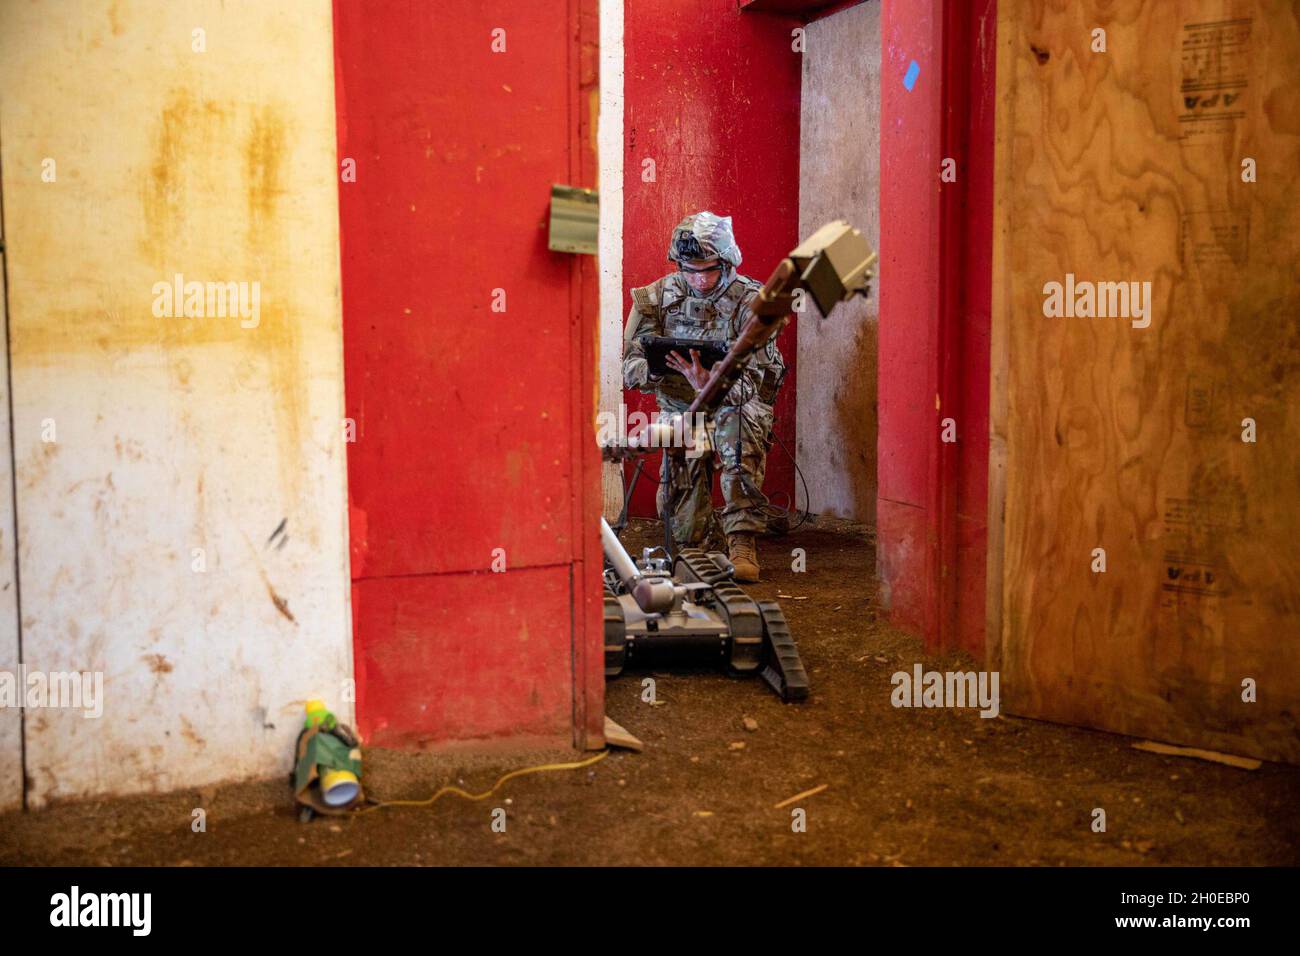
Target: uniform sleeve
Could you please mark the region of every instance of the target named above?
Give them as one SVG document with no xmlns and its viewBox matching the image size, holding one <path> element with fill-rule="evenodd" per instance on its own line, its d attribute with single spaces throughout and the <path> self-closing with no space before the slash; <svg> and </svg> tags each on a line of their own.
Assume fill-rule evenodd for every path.
<svg viewBox="0 0 1300 956">
<path fill-rule="evenodd" d="M 651 392 L 648 364 L 639 337 L 643 335 L 652 334 L 656 331 L 653 316 L 645 314 L 639 306 L 636 294 L 639 290 L 634 290 L 634 301 L 625 324 L 623 363 L 623 383 L 625 389 L 638 389 L 644 392 Z"/>
<path fill-rule="evenodd" d="M 724 404 L 730 406 L 741 406 L 758 397 L 764 374 L 763 364 L 765 351 L 761 349 L 747 358 L 742 366 L 742 373 L 727 394 Z M 748 295 L 733 316 L 727 342 L 728 347 L 734 345 L 745 325 L 752 316 L 749 306 L 757 295 L 757 289 Z"/>
</svg>

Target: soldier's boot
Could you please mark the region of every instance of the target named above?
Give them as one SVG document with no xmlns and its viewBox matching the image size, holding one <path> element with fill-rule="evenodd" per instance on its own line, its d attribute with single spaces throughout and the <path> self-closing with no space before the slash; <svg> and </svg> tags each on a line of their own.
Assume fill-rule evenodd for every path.
<svg viewBox="0 0 1300 956">
<path fill-rule="evenodd" d="M 735 569 L 735 580 L 742 583 L 754 583 L 760 581 L 760 569 L 758 565 L 754 533 L 750 532 L 739 532 L 727 536 L 728 556 Z"/>
</svg>

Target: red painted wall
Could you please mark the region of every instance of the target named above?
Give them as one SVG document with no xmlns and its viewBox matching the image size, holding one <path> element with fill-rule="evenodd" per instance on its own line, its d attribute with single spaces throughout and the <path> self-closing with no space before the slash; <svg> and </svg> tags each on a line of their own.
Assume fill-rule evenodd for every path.
<svg viewBox="0 0 1300 956">
<path fill-rule="evenodd" d="M 358 723 L 370 743 L 413 746 L 503 738 L 522 743 L 599 744 L 603 705 L 599 595 L 599 461 L 594 439 L 596 286 L 593 258 L 547 251 L 550 184 L 594 185 L 595 0 L 496 0 L 398 5 L 335 0 L 339 156 L 356 162 L 356 182 L 340 182 L 346 407 L 357 428 L 348 458 Z M 505 28 L 505 53 L 492 52 L 492 30 Z M 491 571 L 496 549 L 503 549 L 506 573 Z M 494 290 L 504 290 L 506 312 L 493 311 Z"/>
<path fill-rule="evenodd" d="M 625 8 L 624 317 L 631 307 L 630 288 L 645 285 L 669 271 L 666 255 L 669 231 L 685 215 L 703 209 L 732 216 L 743 258 L 741 272 L 763 281 L 798 241 L 799 106 L 801 55 L 791 50 L 791 30 L 801 22 L 790 16 L 741 12 L 734 0 L 661 0 L 652 4 L 628 2 Z M 791 325 L 777 341 L 790 370 L 777 402 L 775 431 L 792 454 L 795 448 L 796 330 Z M 787 506 L 794 489 L 794 469 L 790 457 L 777 445 L 769 455 L 765 489 L 776 504 Z M 648 459 L 630 513 L 652 516 L 659 458 Z M 629 410 L 654 411 L 654 398 L 634 391 L 624 393 Z M 644 159 L 656 161 L 656 182 L 642 182 Z"/>
<path fill-rule="evenodd" d="M 922 635 L 930 648 L 959 646 L 981 657 L 984 649 L 984 590 L 987 500 L 990 285 L 992 218 L 995 0 L 950 5 L 939 0 L 889 0 L 882 9 L 882 53 L 878 564 L 883 597 L 896 624 Z M 957 182 L 941 183 L 939 171 L 944 157 L 957 159 Z M 957 425 L 957 444 L 941 443 L 941 420 L 952 417 Z M 902 82 L 913 60 L 921 69 L 910 92 Z"/>
</svg>

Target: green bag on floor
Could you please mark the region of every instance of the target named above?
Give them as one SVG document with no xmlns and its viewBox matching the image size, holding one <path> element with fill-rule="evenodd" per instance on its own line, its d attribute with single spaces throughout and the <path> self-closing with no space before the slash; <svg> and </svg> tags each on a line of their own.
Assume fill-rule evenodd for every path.
<svg viewBox="0 0 1300 956">
<path fill-rule="evenodd" d="M 293 784 L 296 803 L 317 813 L 338 815 L 347 813 L 365 800 L 360 782 L 362 761 L 359 743 L 348 727 L 337 723 L 331 718 L 305 727 L 298 737 Z"/>
</svg>

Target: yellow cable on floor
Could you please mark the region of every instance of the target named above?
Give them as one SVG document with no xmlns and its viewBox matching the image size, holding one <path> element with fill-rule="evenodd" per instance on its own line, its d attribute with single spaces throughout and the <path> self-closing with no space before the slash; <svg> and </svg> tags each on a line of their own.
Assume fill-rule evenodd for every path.
<svg viewBox="0 0 1300 956">
<path fill-rule="evenodd" d="M 480 794 L 473 794 L 455 786 L 444 786 L 428 798 L 423 800 L 400 800 L 382 801 L 355 811 L 356 815 L 392 806 L 429 806 L 445 794 L 453 794 L 472 801 L 487 799 L 509 780 L 532 773 L 581 769 L 591 765 L 606 757 L 610 751 L 602 750 L 594 756 L 579 762 L 546 764 L 511 771 L 500 778 L 491 789 Z"/>
</svg>

